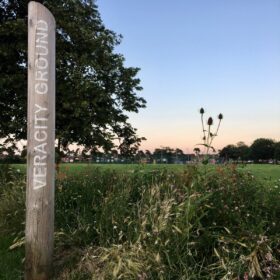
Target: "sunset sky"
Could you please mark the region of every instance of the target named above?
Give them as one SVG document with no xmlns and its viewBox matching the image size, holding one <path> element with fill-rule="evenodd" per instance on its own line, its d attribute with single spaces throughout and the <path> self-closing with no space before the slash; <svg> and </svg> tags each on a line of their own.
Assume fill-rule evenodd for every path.
<svg viewBox="0 0 280 280">
<path fill-rule="evenodd" d="M 228 144 L 236 144 L 239 140 L 249 144 L 258 137 L 267 137 L 280 141 L 280 0 L 177 0 L 173 1 L 161 0 L 98 0 L 99 11 L 106 27 L 124 36 L 123 41 L 116 51 L 122 53 L 126 59 L 126 66 L 136 66 L 142 68 L 139 74 L 144 90 L 140 93 L 147 101 L 147 107 L 138 114 L 130 115 L 131 122 L 138 129 L 139 135 L 147 137 L 141 148 L 152 150 L 156 147 L 165 146 L 178 147 L 190 153 L 196 144 L 201 142 L 201 134 L 199 108 L 204 107 L 208 116 L 216 117 L 220 112 L 224 114 L 224 120 L 222 124 L 219 137 L 215 140 L 214 146 L 219 149 Z"/>
</svg>

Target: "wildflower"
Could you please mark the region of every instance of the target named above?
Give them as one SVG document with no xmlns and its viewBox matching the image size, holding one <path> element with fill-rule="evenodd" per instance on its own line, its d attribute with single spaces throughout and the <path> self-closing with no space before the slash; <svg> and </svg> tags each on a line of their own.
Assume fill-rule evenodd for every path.
<svg viewBox="0 0 280 280">
<path fill-rule="evenodd" d="M 220 127 L 221 121 L 223 119 L 223 115 L 220 113 L 218 116 L 219 121 L 217 127 L 216 131 L 214 134 L 211 130 L 211 126 L 215 123 L 214 122 L 212 117 L 209 117 L 204 123 L 204 115 L 205 111 L 204 108 L 200 108 L 199 113 L 200 111 L 201 116 L 201 120 L 203 137 L 202 140 L 203 140 L 203 144 L 199 144 L 197 145 L 202 145 L 205 147 L 206 151 L 205 153 L 206 155 L 203 161 L 204 165 L 208 163 L 208 159 L 209 151 L 211 148 L 215 153 L 215 150 L 212 145 L 212 143 L 215 137 L 218 136 L 218 132 Z M 208 128 L 206 130 L 205 127 L 207 124 Z"/>
<path fill-rule="evenodd" d="M 266 260 L 271 261 L 272 261 L 273 257 L 272 259 L 272 255 L 269 251 L 265 256 Z"/>
</svg>

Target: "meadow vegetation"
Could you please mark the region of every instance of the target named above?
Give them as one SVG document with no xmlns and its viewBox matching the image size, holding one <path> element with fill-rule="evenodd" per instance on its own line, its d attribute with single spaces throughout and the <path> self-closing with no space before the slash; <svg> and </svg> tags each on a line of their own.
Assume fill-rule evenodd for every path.
<svg viewBox="0 0 280 280">
<path fill-rule="evenodd" d="M 279 279 L 280 259 L 280 196 L 279 179 L 267 180 L 259 178 L 246 168 L 241 168 L 233 165 L 212 167 L 184 166 L 173 168 L 130 167 L 117 170 L 110 168 L 86 166 L 75 172 L 65 165 L 57 176 L 56 191 L 55 252 L 54 256 L 55 274 L 54 279 L 215 279 Z M 1 165 L 0 178 L 0 279 L 21 279 L 23 268 L 22 260 L 24 253 L 25 177 L 17 169 Z"/>
</svg>

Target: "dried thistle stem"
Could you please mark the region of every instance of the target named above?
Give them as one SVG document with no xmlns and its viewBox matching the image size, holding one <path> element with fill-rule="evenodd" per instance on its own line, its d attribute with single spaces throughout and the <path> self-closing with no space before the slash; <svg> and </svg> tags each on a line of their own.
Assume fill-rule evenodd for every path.
<svg viewBox="0 0 280 280">
<path fill-rule="evenodd" d="M 203 114 L 201 114 L 201 120 L 203 132 L 203 139 L 205 145 L 206 143 L 206 137 L 204 123 L 203 118 Z"/>
</svg>

